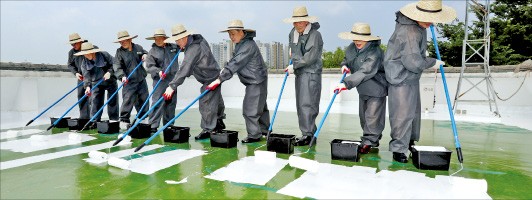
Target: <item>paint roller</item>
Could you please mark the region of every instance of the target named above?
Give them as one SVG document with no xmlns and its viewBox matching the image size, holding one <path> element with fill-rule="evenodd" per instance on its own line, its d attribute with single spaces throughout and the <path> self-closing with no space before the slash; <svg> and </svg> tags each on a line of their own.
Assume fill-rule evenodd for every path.
<svg viewBox="0 0 532 200">
<path fill-rule="evenodd" d="M 131 161 L 130 161 L 123 159 L 115 157 L 109 157 L 108 161 L 108 165 L 113 166 L 119 168 L 128 170 L 131 164 Z"/>
<path fill-rule="evenodd" d="M 312 160 L 296 156 L 301 154 L 310 152 L 310 150 L 315 143 L 316 140 L 318 136 L 326 118 L 327 117 L 331 107 L 337 95 L 340 91 L 336 90 L 335 90 L 332 98 L 324 115 L 321 120 L 318 127 L 315 132 L 312 138 L 307 151 L 297 154 L 291 155 L 289 158 L 289 162 L 290 166 L 297 168 L 303 169 L 314 173 L 318 170 L 319 166 L 317 161 Z M 344 72 L 340 81 L 341 84 L 346 76 L 347 72 Z"/>
<path fill-rule="evenodd" d="M 131 142 L 132 139 L 131 136 L 127 135 L 128 136 L 124 136 L 124 134 L 122 133 L 120 134 L 119 134 L 117 138 L 119 139 L 123 138 L 122 139 L 119 143 L 116 144 L 123 145 L 124 145 L 130 142 Z"/>
<path fill-rule="evenodd" d="M 20 131 L 13 130 L 9 130 L 5 132 L 5 136 L 9 138 L 17 137 L 19 132 Z"/>
<path fill-rule="evenodd" d="M 89 158 L 99 160 L 107 160 L 109 157 L 107 153 L 102 152 L 93 150 L 88 153 Z"/>
<path fill-rule="evenodd" d="M 31 135 L 33 136 L 29 136 L 31 137 L 29 138 L 31 142 L 43 142 L 47 140 L 46 136 L 44 135 Z"/>
</svg>

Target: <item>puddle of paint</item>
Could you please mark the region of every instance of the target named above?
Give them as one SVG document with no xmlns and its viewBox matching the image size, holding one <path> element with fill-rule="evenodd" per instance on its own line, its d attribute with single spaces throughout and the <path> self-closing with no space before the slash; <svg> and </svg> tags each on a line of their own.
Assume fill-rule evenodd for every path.
<svg viewBox="0 0 532 200">
<path fill-rule="evenodd" d="M 15 140 L 8 141 L 0 143 L 0 149 L 11 150 L 9 151 L 27 153 L 41 150 L 48 149 L 70 145 L 79 144 L 83 142 L 90 141 L 97 138 L 83 134 L 80 134 L 71 132 L 66 132 L 62 133 L 49 135 L 32 135 L 30 138 Z M 73 137 L 74 134 L 77 137 Z"/>
<path fill-rule="evenodd" d="M 15 137 L 30 135 L 38 133 L 43 132 L 43 130 L 35 129 L 28 129 L 26 130 L 11 130 L 5 131 L 0 133 L 0 140 L 6 139 L 17 138 Z"/>
<path fill-rule="evenodd" d="M 127 168 L 132 172 L 148 175 L 177 164 L 186 160 L 199 156 L 206 154 L 206 151 L 198 150 L 183 150 L 177 149 L 179 150 L 174 150 L 150 155 L 135 159 L 130 160 L 131 162 Z"/>
<path fill-rule="evenodd" d="M 269 162 L 262 162 L 256 161 L 255 156 L 251 156 L 249 157 L 245 157 L 239 160 L 235 161 L 231 163 L 227 166 L 222 168 L 215 171 L 209 175 L 204 177 L 207 178 L 222 181 L 228 181 L 242 183 L 247 183 L 259 185 L 264 185 L 278 173 L 284 166 L 288 164 L 288 161 L 283 159 L 277 158 Z"/>
</svg>

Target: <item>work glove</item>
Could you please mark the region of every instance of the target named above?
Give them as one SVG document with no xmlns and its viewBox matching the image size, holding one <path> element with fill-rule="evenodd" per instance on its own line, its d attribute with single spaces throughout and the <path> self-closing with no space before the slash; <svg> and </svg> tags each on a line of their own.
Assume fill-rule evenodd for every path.
<svg viewBox="0 0 532 200">
<path fill-rule="evenodd" d="M 445 63 L 444 62 L 440 60 L 436 60 L 436 61 L 435 65 L 430 68 L 434 70 L 435 70 L 439 69 L 440 65 L 445 65 Z"/>
<path fill-rule="evenodd" d="M 86 87 L 85 93 L 89 98 L 91 95 L 91 88 L 90 87 Z"/>
<path fill-rule="evenodd" d="M 183 61 L 185 56 L 184 52 L 180 52 L 177 59 L 179 65 L 181 65 Z"/>
<path fill-rule="evenodd" d="M 164 80 L 166 76 L 166 74 L 162 71 L 160 71 L 159 74 L 161 80 Z"/>
<path fill-rule="evenodd" d="M 78 80 L 83 81 L 83 76 L 79 73 L 77 73 L 75 74 Z"/>
<path fill-rule="evenodd" d="M 128 82 L 128 81 L 127 77 L 123 76 L 125 77 L 122 77 L 122 82 L 125 86 Z"/>
<path fill-rule="evenodd" d="M 166 100 L 171 100 L 174 93 L 174 91 L 171 87 L 167 87 L 167 88 L 164 94 L 163 93 L 163 98 Z"/>
<path fill-rule="evenodd" d="M 146 59 L 147 55 L 148 54 L 143 54 L 141 58 L 142 62 L 143 61 Z"/>
<path fill-rule="evenodd" d="M 289 72 L 287 73 L 292 74 L 294 73 L 293 65 L 291 65 L 293 64 L 289 65 L 285 68 L 285 72 Z"/>
<path fill-rule="evenodd" d="M 220 84 L 221 83 L 220 79 L 216 79 L 216 80 L 210 83 L 206 88 L 206 89 L 211 90 L 211 91 L 216 89 Z"/>
<path fill-rule="evenodd" d="M 345 73 L 350 74 L 350 69 L 346 66 L 344 64 L 341 68 L 342 75 L 343 74 Z"/>
<path fill-rule="evenodd" d="M 103 77 L 105 79 L 103 80 L 108 80 L 111 76 L 110 72 L 106 72 Z"/>
<path fill-rule="evenodd" d="M 335 93 L 339 94 L 341 91 L 346 90 L 347 90 L 347 89 L 344 83 L 339 83 L 334 90 L 334 94 Z"/>
</svg>

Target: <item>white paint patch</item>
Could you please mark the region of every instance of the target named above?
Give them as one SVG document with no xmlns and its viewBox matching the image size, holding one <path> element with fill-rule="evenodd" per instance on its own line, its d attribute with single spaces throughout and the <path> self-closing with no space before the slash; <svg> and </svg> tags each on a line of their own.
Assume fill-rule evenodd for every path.
<svg viewBox="0 0 532 200">
<path fill-rule="evenodd" d="M 48 135 L 32 135 L 30 138 L 8 141 L 0 143 L 0 149 L 9 150 L 14 152 L 18 152 L 27 153 L 41 150 L 48 149 L 70 145 L 77 144 L 88 141 L 96 139 L 95 137 L 90 136 L 83 134 L 79 134 L 76 136 L 77 140 L 72 140 L 72 134 L 78 134 L 71 132 L 63 132 L 63 133 Z"/>
<path fill-rule="evenodd" d="M 182 180 L 177 182 L 178 181 L 168 180 L 164 181 L 168 184 L 179 184 L 188 182 L 188 177 L 187 177 L 183 179 Z"/>
<path fill-rule="evenodd" d="M 13 160 L 2 162 L 0 164 L 0 170 L 2 170 L 17 167 L 35 163 L 46 161 L 59 158 L 75 155 L 87 153 L 91 151 L 105 149 L 112 145 L 115 141 L 112 141 L 101 144 L 94 145 L 83 147 L 57 152 L 40 155 L 32 156 L 24 158 Z"/>
<path fill-rule="evenodd" d="M 478 199 L 492 199 L 487 193 L 487 185 L 485 180 L 468 179 L 459 177 L 439 176 L 432 178 L 426 176 L 422 173 L 401 170 L 395 172 L 384 170 L 377 173 L 375 168 L 357 166 L 349 167 L 336 165 L 325 163 L 320 163 L 319 171 L 315 173 L 306 172 L 299 178 L 280 189 L 277 193 L 302 198 L 306 197 L 318 199 L 463 199 L 467 198 Z"/>
<path fill-rule="evenodd" d="M 419 151 L 425 151 L 440 152 L 444 152 L 448 151 L 445 147 L 437 146 L 414 146 L 411 148 L 413 148 Z"/>
<path fill-rule="evenodd" d="M 258 185 L 264 185 L 276 175 L 284 166 L 288 164 L 288 161 L 283 159 L 277 158 L 272 162 L 267 163 L 257 162 L 256 163 L 254 155 L 249 157 L 245 157 L 239 160 L 235 161 L 231 163 L 227 166 L 222 168 L 215 171 L 209 175 L 204 177 L 207 178 L 222 181 L 229 181 L 243 183 L 248 183 Z"/>
<path fill-rule="evenodd" d="M 132 155 L 138 153 L 140 153 L 148 151 L 162 147 L 164 145 L 155 144 L 151 145 L 146 146 L 137 152 L 133 152 L 135 148 L 128 149 L 115 152 L 108 154 L 108 158 L 106 159 L 91 158 L 90 153 L 89 151 L 89 158 L 83 159 L 87 162 L 95 164 L 102 164 L 107 163 L 107 159 L 110 157 L 115 157 L 120 158 Z"/>
<path fill-rule="evenodd" d="M 130 160 L 131 164 L 128 167 L 130 171 L 137 173 L 148 175 L 152 174 L 162 169 L 164 169 L 177 164 L 181 162 L 198 156 L 205 155 L 207 151 L 197 150 L 183 150 L 177 149 L 179 150 L 174 150 L 150 155 L 135 159 Z"/>
<path fill-rule="evenodd" d="M 38 133 L 43 132 L 43 130 L 35 129 L 30 129 L 26 130 L 11 130 L 5 131 L 0 133 L 0 140 L 14 138 L 21 136 L 24 136 Z"/>
</svg>

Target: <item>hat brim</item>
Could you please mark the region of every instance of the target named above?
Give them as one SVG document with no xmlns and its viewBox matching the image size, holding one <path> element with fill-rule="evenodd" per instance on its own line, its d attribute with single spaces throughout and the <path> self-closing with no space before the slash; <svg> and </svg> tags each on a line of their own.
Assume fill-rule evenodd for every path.
<svg viewBox="0 0 532 200">
<path fill-rule="evenodd" d="M 175 42 L 175 41 L 185 37 L 192 34 L 192 31 L 188 31 L 188 30 L 183 33 L 173 36 L 172 36 L 168 38 L 163 42 L 167 43 L 171 43 Z"/>
<path fill-rule="evenodd" d="M 342 32 L 338 34 L 338 37 L 342 39 L 349 40 L 353 40 L 368 41 L 381 40 L 379 37 L 373 36 L 372 35 L 366 36 L 354 34 L 350 32 Z"/>
<path fill-rule="evenodd" d="M 426 12 L 421 11 L 416 8 L 416 3 L 412 3 L 407 5 L 400 9 L 400 12 L 404 15 L 413 20 L 422 22 L 441 23 L 448 23 L 452 21 L 457 18 L 456 12 L 453 8 L 448 6 L 442 5 L 442 10 L 439 12 L 432 13 Z"/>
<path fill-rule="evenodd" d="M 165 37 L 165 39 L 169 38 L 169 37 L 165 35 L 166 36 L 153 36 L 145 38 L 147 40 L 155 40 L 156 37 Z"/>
<path fill-rule="evenodd" d="M 314 16 L 309 16 L 305 17 L 299 17 L 295 18 L 293 17 L 289 18 L 285 18 L 283 21 L 283 22 L 288 23 L 299 22 L 303 21 L 307 21 L 313 23 L 311 22 L 316 22 L 318 19 L 318 17 Z"/>
<path fill-rule="evenodd" d="M 100 52 L 102 50 L 98 49 L 90 49 L 92 50 L 85 51 L 81 51 L 77 53 L 73 54 L 76 56 L 84 55 L 92 53 Z"/>
<path fill-rule="evenodd" d="M 219 31 L 220 33 L 225 32 L 227 32 L 231 30 L 241 30 L 249 32 L 254 32 L 256 31 L 252 29 L 248 29 L 242 28 L 244 29 L 236 28 L 231 28 L 227 29 Z"/>
<path fill-rule="evenodd" d="M 122 38 L 114 42 L 115 43 L 119 43 L 121 41 L 129 39 L 133 39 L 138 37 L 138 35 L 134 35 L 136 36 L 133 36 Z"/>
<path fill-rule="evenodd" d="M 85 40 L 81 38 L 78 39 L 73 41 L 69 41 L 68 44 L 74 44 L 80 42 L 84 42 Z"/>
</svg>

